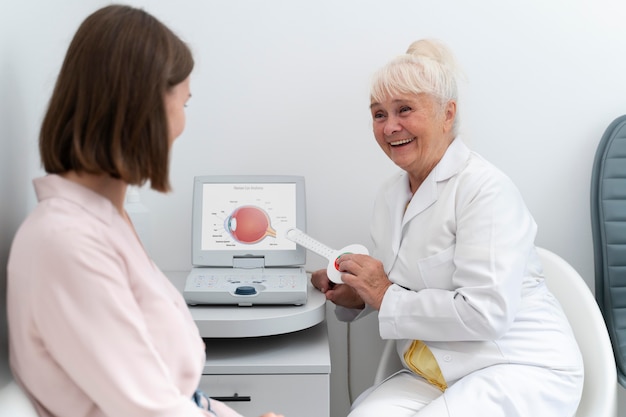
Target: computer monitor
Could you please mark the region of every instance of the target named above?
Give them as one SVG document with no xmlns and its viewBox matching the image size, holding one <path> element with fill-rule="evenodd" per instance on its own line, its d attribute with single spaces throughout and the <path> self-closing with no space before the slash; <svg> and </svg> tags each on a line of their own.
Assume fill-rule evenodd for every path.
<svg viewBox="0 0 626 417">
<path fill-rule="evenodd" d="M 192 222 L 192 265 L 203 267 L 235 267 L 243 265 L 270 267 L 304 265 L 306 258 L 306 249 L 286 238 L 286 231 L 294 227 L 306 231 L 305 177 L 284 175 L 211 175 L 195 177 L 193 191 Z"/>
</svg>

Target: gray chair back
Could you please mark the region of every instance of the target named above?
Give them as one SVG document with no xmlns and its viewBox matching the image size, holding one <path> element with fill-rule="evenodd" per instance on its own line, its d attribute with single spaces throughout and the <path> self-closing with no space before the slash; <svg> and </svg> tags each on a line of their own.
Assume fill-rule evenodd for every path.
<svg viewBox="0 0 626 417">
<path fill-rule="evenodd" d="M 593 165 L 591 187 L 591 210 L 595 276 L 595 296 L 606 322 L 614 353 L 617 368 L 618 382 L 626 388 L 626 114 L 612 121 L 602 137 L 598 146 Z"/>
</svg>

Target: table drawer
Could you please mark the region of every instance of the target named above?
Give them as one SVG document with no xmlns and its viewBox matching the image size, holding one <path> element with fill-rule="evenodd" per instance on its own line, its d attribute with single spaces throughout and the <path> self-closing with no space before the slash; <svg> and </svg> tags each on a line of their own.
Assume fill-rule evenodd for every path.
<svg viewBox="0 0 626 417">
<path fill-rule="evenodd" d="M 319 417 L 328 416 L 330 407 L 329 388 L 329 374 L 263 374 L 261 375 L 202 375 L 200 387 L 210 397 L 217 397 L 244 416 L 255 417 L 271 411 L 289 416 L 308 417 Z"/>
</svg>

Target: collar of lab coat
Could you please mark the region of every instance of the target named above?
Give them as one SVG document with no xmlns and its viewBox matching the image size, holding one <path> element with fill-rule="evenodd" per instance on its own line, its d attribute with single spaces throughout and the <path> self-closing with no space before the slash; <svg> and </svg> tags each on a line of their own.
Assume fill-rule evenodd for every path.
<svg viewBox="0 0 626 417">
<path fill-rule="evenodd" d="M 401 223 L 396 221 L 391 223 L 395 226 L 391 236 L 396 250 L 399 245 L 402 230 L 408 222 L 435 202 L 438 196 L 437 183 L 447 180 L 455 175 L 466 165 L 470 152 L 469 148 L 465 145 L 460 137 L 456 137 L 449 146 L 442 158 L 426 178 L 411 198 L 408 174 L 404 172 L 399 176 L 397 181 L 387 188 L 385 196 L 392 218 L 403 219 Z M 406 203 L 410 200 L 409 204 L 405 211 Z"/>
</svg>

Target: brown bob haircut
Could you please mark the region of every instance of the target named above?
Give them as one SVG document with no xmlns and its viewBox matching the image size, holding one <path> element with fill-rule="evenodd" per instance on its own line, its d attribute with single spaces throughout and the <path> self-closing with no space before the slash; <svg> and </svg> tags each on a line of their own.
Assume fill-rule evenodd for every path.
<svg viewBox="0 0 626 417">
<path fill-rule="evenodd" d="M 40 130 L 39 146 L 43 167 L 47 173 L 62 173 L 73 170 L 80 173 L 106 174 L 134 185 L 142 185 L 148 180 L 152 189 L 165 192 L 169 190 L 169 161 L 170 147 L 164 98 L 167 91 L 187 78 L 192 71 L 194 63 L 191 51 L 174 33 L 154 17 L 142 10 L 127 6 L 111 5 L 98 10 L 86 18 L 77 31 L 69 47 Z"/>
</svg>

